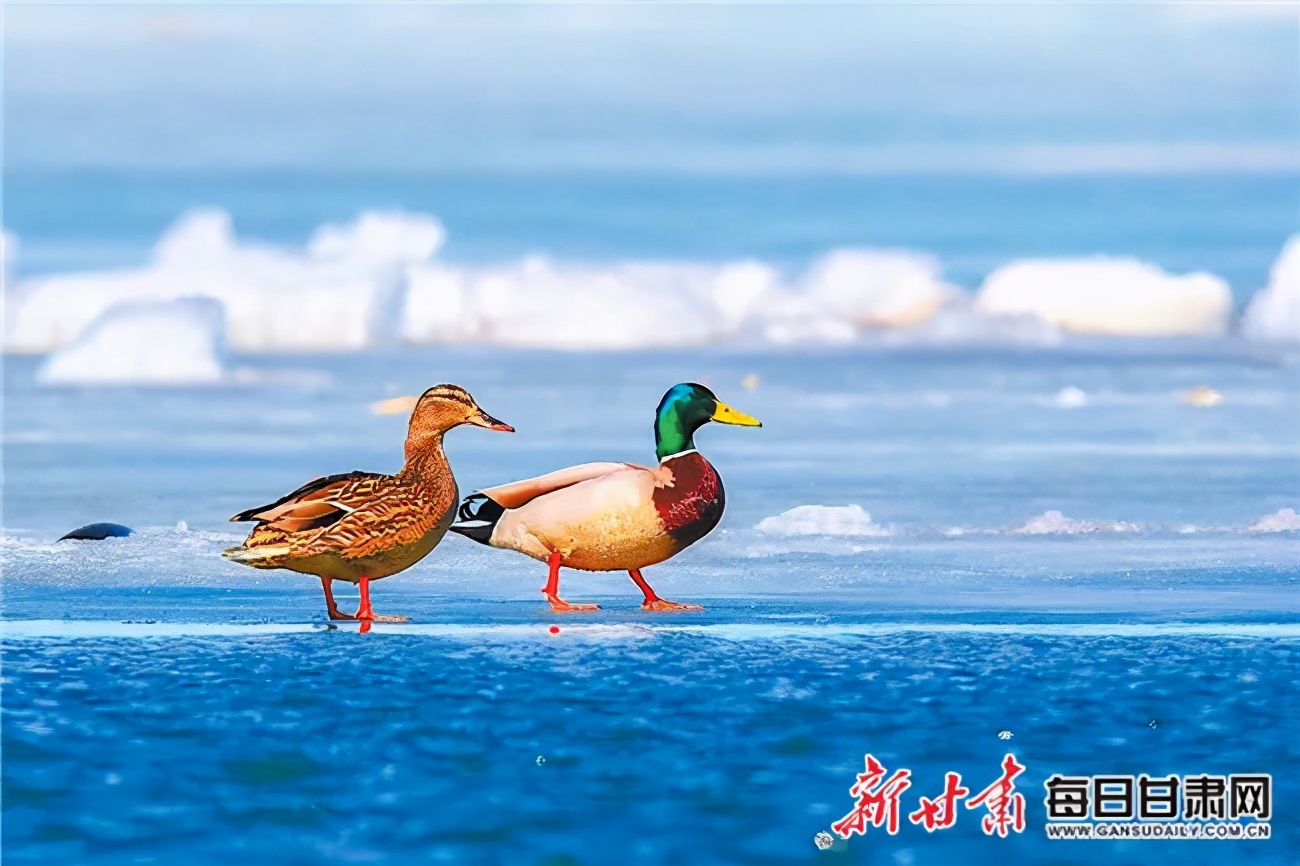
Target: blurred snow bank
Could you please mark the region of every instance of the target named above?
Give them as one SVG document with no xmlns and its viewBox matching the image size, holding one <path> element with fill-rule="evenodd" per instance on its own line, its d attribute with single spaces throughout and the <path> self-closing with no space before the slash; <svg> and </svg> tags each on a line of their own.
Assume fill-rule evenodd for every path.
<svg viewBox="0 0 1300 866">
<path fill-rule="evenodd" d="M 93 322 L 78 339 L 52 353 L 37 373 L 38 382 L 49 385 L 131 384 L 162 385 L 181 385 L 213 383 L 222 380 L 223 370 L 220 354 L 223 310 L 220 304 L 210 299 L 190 298 L 173 301 L 132 303 L 115 305 Z"/>
<path fill-rule="evenodd" d="M 398 339 L 414 343 L 471 343 L 571 350 L 667 348 L 742 342 L 758 345 L 876 343 L 886 344 L 1055 344 L 1063 331 L 1118 336 L 1218 335 L 1227 331 L 1233 311 L 1225 281 L 1205 273 L 1172 276 L 1153 265 L 1127 259 L 1023 260 L 995 270 L 973 296 L 946 282 L 937 259 L 909 251 L 834 249 L 801 272 L 789 273 L 755 259 L 720 263 L 653 261 L 574 263 L 541 257 L 477 266 L 452 265 L 434 258 L 446 238 L 441 224 L 426 214 L 365 212 L 351 223 L 322 225 L 303 248 L 266 245 L 236 238 L 228 213 L 213 209 L 187 213 L 165 231 L 143 268 L 38 276 L 8 287 L 3 346 L 8 353 L 48 353 L 85 342 L 95 324 L 113 314 L 114 328 L 125 328 L 118 309 L 198 297 L 220 304 L 224 344 L 238 352 L 359 350 Z M 1274 266 L 1271 282 L 1250 304 L 1242 332 L 1256 339 L 1300 339 L 1300 241 L 1297 235 Z M 138 353 L 114 372 L 116 382 L 134 368 L 142 381 L 165 380 L 179 372 L 146 370 L 146 356 L 166 366 L 171 355 Z M 7 232 L 1 237 L 6 281 L 17 240 Z M 48 381 L 60 381 L 71 360 L 50 361 Z M 190 364 L 192 380 L 204 366 Z"/>
<path fill-rule="evenodd" d="M 1300 531 L 1300 515 L 1292 508 L 1283 508 L 1273 514 L 1262 518 L 1248 529 L 1252 532 L 1271 532 Z"/>
<path fill-rule="evenodd" d="M 409 287 L 401 320 L 401 336 L 411 342 L 483 342 L 508 346 L 571 349 L 611 349 L 700 345 L 733 334 L 753 297 L 767 291 L 776 278 L 768 268 L 744 264 L 718 267 L 690 264 L 631 262 L 600 266 L 562 264 L 540 256 L 516 263 L 478 268 L 455 267 L 434 263 L 410 267 L 408 274 Z"/>
<path fill-rule="evenodd" d="M 856 536 L 884 537 L 892 534 L 890 530 L 873 522 L 870 514 L 857 505 L 837 506 L 803 505 L 762 520 L 753 528 L 759 532 L 771 535 L 795 536 L 808 535 Z"/>
<path fill-rule="evenodd" d="M 1122 522 L 1106 523 L 1072 519 L 1064 516 L 1060 511 L 1050 510 L 1029 520 L 1014 532 L 1029 535 L 1056 534 L 1071 535 L 1103 531 L 1120 532 L 1131 532 L 1140 529 L 1136 525 Z"/>
<path fill-rule="evenodd" d="M 227 340 L 232 349 L 244 351 L 290 350 L 307 351 L 359 349 L 371 344 L 383 327 L 385 311 L 400 288 L 403 267 L 430 258 L 445 238 L 441 225 L 426 215 L 398 213 L 367 213 L 345 226 L 323 225 L 302 251 L 239 241 L 234 235 L 228 213 L 208 210 L 189 212 L 166 230 L 154 249 L 150 263 L 143 268 L 38 277 L 20 283 L 11 294 L 4 337 L 6 353 L 45 353 L 77 341 L 99 317 L 121 304 L 206 297 L 223 305 Z"/>
<path fill-rule="evenodd" d="M 572 349 L 616 349 L 704 345 L 748 336 L 759 341 L 780 344 L 807 341 L 841 343 L 854 340 L 862 329 L 906 327 L 924 322 L 959 291 L 941 281 L 937 261 L 906 253 L 840 250 L 818 260 L 803 278 L 788 283 L 774 267 L 750 259 L 720 265 L 633 261 L 599 265 L 568 264 L 541 257 L 490 267 L 452 267 L 433 262 L 408 269 L 408 291 L 402 316 L 402 337 L 411 342 L 484 342 L 514 346 Z"/>
<path fill-rule="evenodd" d="M 1253 297 L 1244 314 L 1241 325 L 1243 334 L 1250 339 L 1277 341 L 1300 341 L 1300 234 L 1289 239 L 1279 257 L 1272 267 L 1268 286 Z"/>
<path fill-rule="evenodd" d="M 998 269 L 987 277 L 976 296 L 975 309 L 992 316 L 1033 316 L 1073 332 L 1104 335 L 1143 336 L 1216 335 L 1226 332 L 1232 311 L 1231 289 L 1221 278 L 1202 272 L 1175 277 L 1152 265 L 1129 259 L 1098 258 L 1081 260 L 1033 260 L 1016 262 Z"/>
</svg>

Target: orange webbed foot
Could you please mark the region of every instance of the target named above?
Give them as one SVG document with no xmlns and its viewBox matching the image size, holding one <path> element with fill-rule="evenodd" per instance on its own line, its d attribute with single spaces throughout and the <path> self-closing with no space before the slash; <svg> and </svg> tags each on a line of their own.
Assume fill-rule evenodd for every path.
<svg viewBox="0 0 1300 866">
<path fill-rule="evenodd" d="M 547 600 L 550 605 L 552 611 L 556 613 L 571 613 L 596 611 L 600 610 L 599 605 L 592 603 L 572 603 L 565 600 L 554 594 L 547 594 Z"/>
<path fill-rule="evenodd" d="M 642 609 L 646 611 L 657 612 L 680 612 L 701 611 L 705 609 L 702 606 L 694 604 L 672 602 L 667 600 L 656 598 L 656 599 L 643 601 L 642 605 Z"/>
</svg>

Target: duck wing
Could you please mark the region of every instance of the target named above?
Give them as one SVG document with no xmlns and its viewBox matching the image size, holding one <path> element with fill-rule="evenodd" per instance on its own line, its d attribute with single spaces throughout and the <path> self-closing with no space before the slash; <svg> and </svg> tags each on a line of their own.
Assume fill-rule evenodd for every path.
<svg viewBox="0 0 1300 866">
<path fill-rule="evenodd" d="M 354 511 L 362 504 L 373 500 L 389 477 L 381 474 L 355 471 L 348 473 L 329 476 L 312 481 L 272 503 L 247 510 L 232 517 L 231 522 L 255 521 L 260 525 L 290 533 L 319 529 L 333 524 Z"/>
<path fill-rule="evenodd" d="M 581 511 L 604 498 L 603 490 L 634 497 L 649 496 L 658 482 L 660 470 L 635 464 L 616 462 L 593 462 L 563 469 L 542 476 L 485 489 L 470 495 L 462 502 L 457 520 L 450 529 L 483 544 L 492 545 L 493 533 L 506 513 L 515 514 L 525 508 L 530 514 L 545 513 L 549 516 L 557 511 L 562 514 Z"/>
<path fill-rule="evenodd" d="M 479 492 L 504 508 L 517 508 L 543 495 L 563 489 L 585 481 L 619 472 L 631 468 L 648 468 L 620 462 L 592 462 L 560 470 L 538 477 L 510 483 L 483 490 Z"/>
</svg>

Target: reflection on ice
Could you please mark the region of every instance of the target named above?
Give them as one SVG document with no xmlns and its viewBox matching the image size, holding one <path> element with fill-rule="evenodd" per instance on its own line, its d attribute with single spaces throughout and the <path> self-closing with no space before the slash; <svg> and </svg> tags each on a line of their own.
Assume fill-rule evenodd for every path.
<svg viewBox="0 0 1300 866">
<path fill-rule="evenodd" d="M 374 637 L 434 638 L 479 643 L 508 643 L 522 641 L 612 641 L 643 640 L 672 635 L 690 635 L 730 641 L 828 640 L 905 634 L 1155 638 L 1178 637 L 1240 637 L 1262 639 L 1300 639 L 1300 623 L 1116 623 L 1112 622 L 984 623 L 913 622 L 837 623 L 716 623 L 694 624 L 675 621 L 661 624 L 543 624 L 405 623 L 399 624 L 375 623 L 367 632 Z M 131 622 L 49 620 L 0 620 L 0 641 L 9 642 L 38 639 L 188 639 L 258 637 L 357 630 L 358 624 L 267 623 L 263 624 Z"/>
<path fill-rule="evenodd" d="M 249 624 L 128 622 L 44 620 L 0 620 L 0 641 L 41 638 L 93 639 L 102 638 L 127 638 L 132 639 L 230 637 L 275 635 L 310 632 L 322 630 L 321 626 L 310 624 Z"/>
</svg>

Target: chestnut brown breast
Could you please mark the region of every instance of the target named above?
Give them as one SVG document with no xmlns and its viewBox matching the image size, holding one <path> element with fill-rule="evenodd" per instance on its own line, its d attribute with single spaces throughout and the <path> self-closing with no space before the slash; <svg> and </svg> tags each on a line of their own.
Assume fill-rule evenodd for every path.
<svg viewBox="0 0 1300 866">
<path fill-rule="evenodd" d="M 721 479 L 712 465 L 698 451 L 668 458 L 662 465 L 673 473 L 672 487 L 657 488 L 653 495 L 653 502 L 666 531 L 674 540 L 679 551 L 706 535 L 720 522 L 725 504 L 725 494 Z"/>
</svg>

